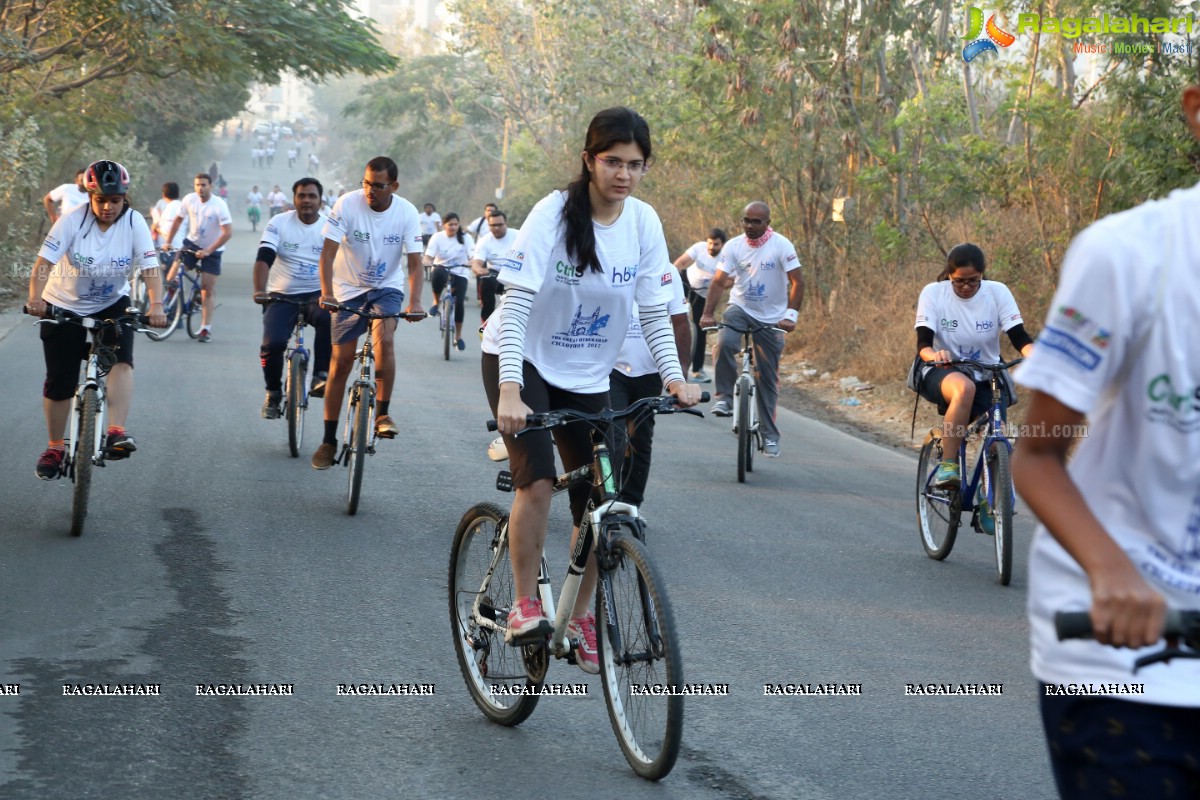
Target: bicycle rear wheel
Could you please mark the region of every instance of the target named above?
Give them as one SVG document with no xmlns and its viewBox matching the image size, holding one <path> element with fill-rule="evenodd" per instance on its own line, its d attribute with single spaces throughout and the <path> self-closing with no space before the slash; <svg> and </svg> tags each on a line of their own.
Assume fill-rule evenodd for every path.
<svg viewBox="0 0 1200 800">
<path fill-rule="evenodd" d="M 73 444 L 72 463 L 72 474 L 74 483 L 72 503 L 71 536 L 82 536 L 84 522 L 87 514 L 94 457 L 96 445 L 96 427 L 99 404 L 96 388 L 84 388 L 77 410 L 78 419 L 76 440 Z"/>
<path fill-rule="evenodd" d="M 353 418 L 347 454 L 349 475 L 347 511 L 349 515 L 355 515 L 358 509 L 366 454 L 366 442 L 370 434 L 368 430 L 370 413 L 368 390 L 359 388 L 353 395 L 349 412 Z"/>
<path fill-rule="evenodd" d="M 993 442 L 987 453 L 987 468 L 994 501 L 993 511 L 994 517 L 994 544 L 999 584 L 1006 586 L 1010 583 L 1012 570 L 1013 528 L 1012 524 L 1013 508 L 1013 495 L 1009 449 L 1001 442 Z"/>
<path fill-rule="evenodd" d="M 602 562 L 596 598 L 596 611 L 602 683 L 610 721 L 626 759 L 638 776 L 658 781 L 672 770 L 678 755 L 683 724 L 683 696 L 677 693 L 683 687 L 682 664 L 675 625 L 663 582 L 650 560 L 643 544 L 623 532 L 612 539 Z"/>
<path fill-rule="evenodd" d="M 444 360 L 449 360 L 452 344 L 454 327 L 453 316 L 453 302 L 450 287 L 446 287 L 441 304 L 440 315 L 442 321 L 443 347 Z"/>
<path fill-rule="evenodd" d="M 304 418 L 307 402 L 305 387 L 307 360 L 301 352 L 294 352 L 289 360 L 287 378 L 286 395 L 289 451 L 292 457 L 299 457 L 304 429 Z"/>
<path fill-rule="evenodd" d="M 186 329 L 190 338 L 194 339 L 198 338 L 202 324 L 202 309 L 203 299 L 201 289 L 193 288 L 184 307 L 184 313 L 186 317 Z M 181 294 L 186 292 L 181 289 Z"/>
<path fill-rule="evenodd" d="M 183 308 L 183 303 L 180 290 L 166 288 L 164 292 L 164 313 L 167 319 L 167 327 L 160 329 L 153 329 L 147 330 L 147 337 L 154 341 L 162 341 L 170 337 L 180 324 Z"/>
<path fill-rule="evenodd" d="M 489 720 L 507 726 L 515 726 L 526 720 L 537 706 L 538 694 L 525 695 L 493 694 L 492 685 L 523 685 L 535 693 L 543 683 L 529 680 L 522 655 L 522 648 L 506 644 L 503 632 L 480 624 L 481 618 L 505 625 L 515 591 L 506 535 L 501 534 L 507 525 L 508 513 L 493 503 L 480 503 L 468 510 L 460 520 L 452 544 L 449 566 L 449 604 L 452 633 L 459 666 L 473 700 Z M 473 611 L 477 599 L 480 605 L 478 615 Z M 497 566 L 488 579 L 493 560 Z"/>
<path fill-rule="evenodd" d="M 752 449 L 754 445 L 754 438 L 751 430 L 750 413 L 750 405 L 754 400 L 751 394 L 751 383 L 749 377 L 741 376 L 735 390 L 738 401 L 737 423 L 738 433 L 737 475 L 739 484 L 745 482 L 747 472 L 752 471 Z"/>
<path fill-rule="evenodd" d="M 933 475 L 943 457 L 940 436 L 931 436 L 922 447 L 919 458 L 916 491 L 917 519 L 922 546 L 929 557 L 936 560 L 944 560 L 950 553 L 955 542 L 959 521 L 961 505 L 960 490 L 942 490 L 932 488 Z"/>
</svg>

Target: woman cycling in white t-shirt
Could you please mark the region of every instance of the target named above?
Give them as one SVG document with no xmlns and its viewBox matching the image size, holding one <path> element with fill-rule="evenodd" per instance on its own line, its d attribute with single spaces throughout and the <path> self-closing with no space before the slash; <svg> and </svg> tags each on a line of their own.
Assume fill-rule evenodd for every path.
<svg viewBox="0 0 1200 800">
<path fill-rule="evenodd" d="M 545 430 L 514 438 L 525 426 L 527 414 L 565 407 L 594 413 L 608 406 L 608 377 L 615 363 L 636 301 L 643 333 L 668 390 L 684 407 L 696 404 L 701 390 L 684 382 L 667 310 L 677 275 L 668 258 L 661 222 L 652 207 L 631 197 L 652 157 L 649 127 L 642 117 L 628 108 L 611 108 L 597 114 L 589 126 L 579 176 L 563 191 L 554 191 L 533 208 L 507 257 L 497 261 L 500 282 L 507 286 L 503 301 L 485 328 L 482 369 L 485 389 L 509 453 L 516 494 L 510 518 L 510 548 L 516 592 L 506 635 L 509 642 L 540 638 L 553 631 L 537 597 L 537 576 L 547 527 L 555 468 L 553 450 L 556 445 L 565 469 L 574 469 L 591 462 L 591 441 L 586 425 L 557 428 L 553 438 Z M 568 627 L 568 635 L 580 641 L 576 660 L 585 672 L 599 672 L 594 616 L 587 612 L 596 583 L 596 566 L 590 559 Z M 585 485 L 569 492 L 576 537 L 590 487 Z"/>
<path fill-rule="evenodd" d="M 463 232 L 458 214 L 449 211 L 442 220 L 443 229 L 431 236 L 425 251 L 423 262 L 426 267 L 434 266 L 431 276 L 433 296 L 432 314 L 437 314 L 441 295 L 449 283 L 455 299 L 455 334 L 456 346 L 460 351 L 465 349 L 462 330 L 470 271 L 469 263 L 474 244 L 473 238 Z"/>
<path fill-rule="evenodd" d="M 945 410 L 942 440 L 943 452 L 950 460 L 939 463 L 933 485 L 954 489 L 962 483 L 956 455 L 968 424 L 992 406 L 990 379 L 966 367 L 948 368 L 940 365 L 955 359 L 968 358 L 990 364 L 1000 362 L 1000 331 L 1006 332 L 1015 348 L 1025 356 L 1031 352 L 1033 342 L 1023 325 L 1022 317 L 1010 290 L 1003 283 L 982 280 L 986 265 L 984 253 L 976 244 L 964 243 L 956 246 L 947 254 L 947 262 L 937 281 L 924 287 L 919 298 L 916 319 L 918 356 L 930 366 L 923 367 L 920 395 Z"/>
</svg>

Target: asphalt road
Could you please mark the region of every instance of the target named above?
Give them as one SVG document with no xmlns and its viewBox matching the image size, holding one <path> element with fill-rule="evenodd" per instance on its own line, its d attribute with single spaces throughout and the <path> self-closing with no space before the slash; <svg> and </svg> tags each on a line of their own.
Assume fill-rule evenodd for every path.
<svg viewBox="0 0 1200 800">
<path fill-rule="evenodd" d="M 403 432 L 369 461 L 358 516 L 344 513 L 344 470 L 312 471 L 307 460 L 319 437 L 312 410 L 302 459 L 287 457 L 285 422 L 261 420 L 260 311 L 250 301 L 249 266 L 257 241 L 235 199 L 235 236 L 226 256 L 212 343 L 198 344 L 179 331 L 166 343 L 136 342 L 137 392 L 131 426 L 141 448 L 133 458 L 97 471 L 86 534 L 69 537 L 70 483 L 36 481 L 32 467 L 45 441 L 39 396 L 43 369 L 36 331 L 28 321 L 0 315 L 0 403 L 8 423 L 0 495 L 0 687 L 19 683 L 19 694 L 0 694 L 0 798 L 472 798 L 484 796 L 670 798 L 1053 798 L 1027 656 L 1025 556 L 1033 521 L 1018 515 L 1016 563 L 1011 587 L 996 584 L 989 538 L 966 530 L 946 562 L 928 560 L 917 541 L 913 495 L 915 458 L 860 441 L 819 423 L 781 410 L 782 458 L 760 461 L 746 485 L 736 484 L 734 441 L 726 419 L 662 418 L 657 426 L 654 471 L 646 504 L 652 554 L 666 579 L 681 636 L 686 681 L 728 685 L 729 695 L 687 699 L 683 753 L 674 772 L 660 784 L 646 783 L 628 769 L 610 729 L 598 680 L 556 661 L 547 681 L 588 684 L 587 697 L 546 697 L 529 720 L 514 730 L 489 724 L 473 705 L 460 678 L 447 622 L 446 579 L 449 544 L 459 517 L 476 501 L 511 499 L 494 489 L 476 337 L 445 363 L 433 322 L 401 326 L 397 339 L 399 384 L 392 408 Z M 252 178 L 264 188 L 296 178 L 283 169 L 250 172 L 239 149 L 223 165 L 233 198 L 243 197 Z M 764 684 L 861 683 L 861 697 L 764 696 Z M 63 686 L 85 683 L 159 684 L 158 697 L 65 697 Z M 434 685 L 430 696 L 338 697 L 338 683 L 395 683 Z M 198 697 L 196 684 L 292 684 L 292 696 Z M 1002 684 L 1000 696 L 907 696 L 905 684 Z M 555 576 L 565 572 L 569 519 L 565 501 L 555 501 L 548 553 Z"/>
</svg>

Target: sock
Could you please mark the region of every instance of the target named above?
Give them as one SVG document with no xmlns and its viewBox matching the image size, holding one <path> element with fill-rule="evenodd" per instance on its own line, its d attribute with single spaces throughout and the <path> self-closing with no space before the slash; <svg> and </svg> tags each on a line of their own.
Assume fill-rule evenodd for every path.
<svg viewBox="0 0 1200 800">
<path fill-rule="evenodd" d="M 324 435 L 323 442 L 337 446 L 338 441 L 337 438 L 337 420 L 324 420 Z"/>
<path fill-rule="evenodd" d="M 63 438 L 58 440 L 50 440 L 48 443 L 48 449 L 61 450 L 65 449 L 65 441 Z"/>
<path fill-rule="evenodd" d="M 377 401 L 377 416 L 380 417 L 387 416 L 389 411 L 390 401 Z"/>
<path fill-rule="evenodd" d="M 126 433 L 124 427 L 114 425 L 110 425 L 107 430 L 107 436 L 112 437 L 112 436 L 121 435 Z"/>
</svg>

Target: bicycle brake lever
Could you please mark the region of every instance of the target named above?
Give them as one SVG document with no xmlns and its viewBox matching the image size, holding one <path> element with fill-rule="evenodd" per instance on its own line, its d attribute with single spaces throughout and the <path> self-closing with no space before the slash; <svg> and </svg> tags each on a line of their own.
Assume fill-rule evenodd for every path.
<svg viewBox="0 0 1200 800">
<path fill-rule="evenodd" d="M 1159 663 L 1168 663 L 1173 659 L 1200 659 L 1200 652 L 1185 649 L 1179 645 L 1178 637 L 1168 637 L 1166 647 L 1159 651 L 1138 658 L 1134 663 L 1133 674 L 1137 673 L 1140 668 Z"/>
<path fill-rule="evenodd" d="M 698 409 L 694 408 L 684 408 L 682 409 L 676 409 L 676 413 L 682 413 L 694 415 L 699 417 L 704 418 L 705 416 L 704 412 Z"/>
</svg>

